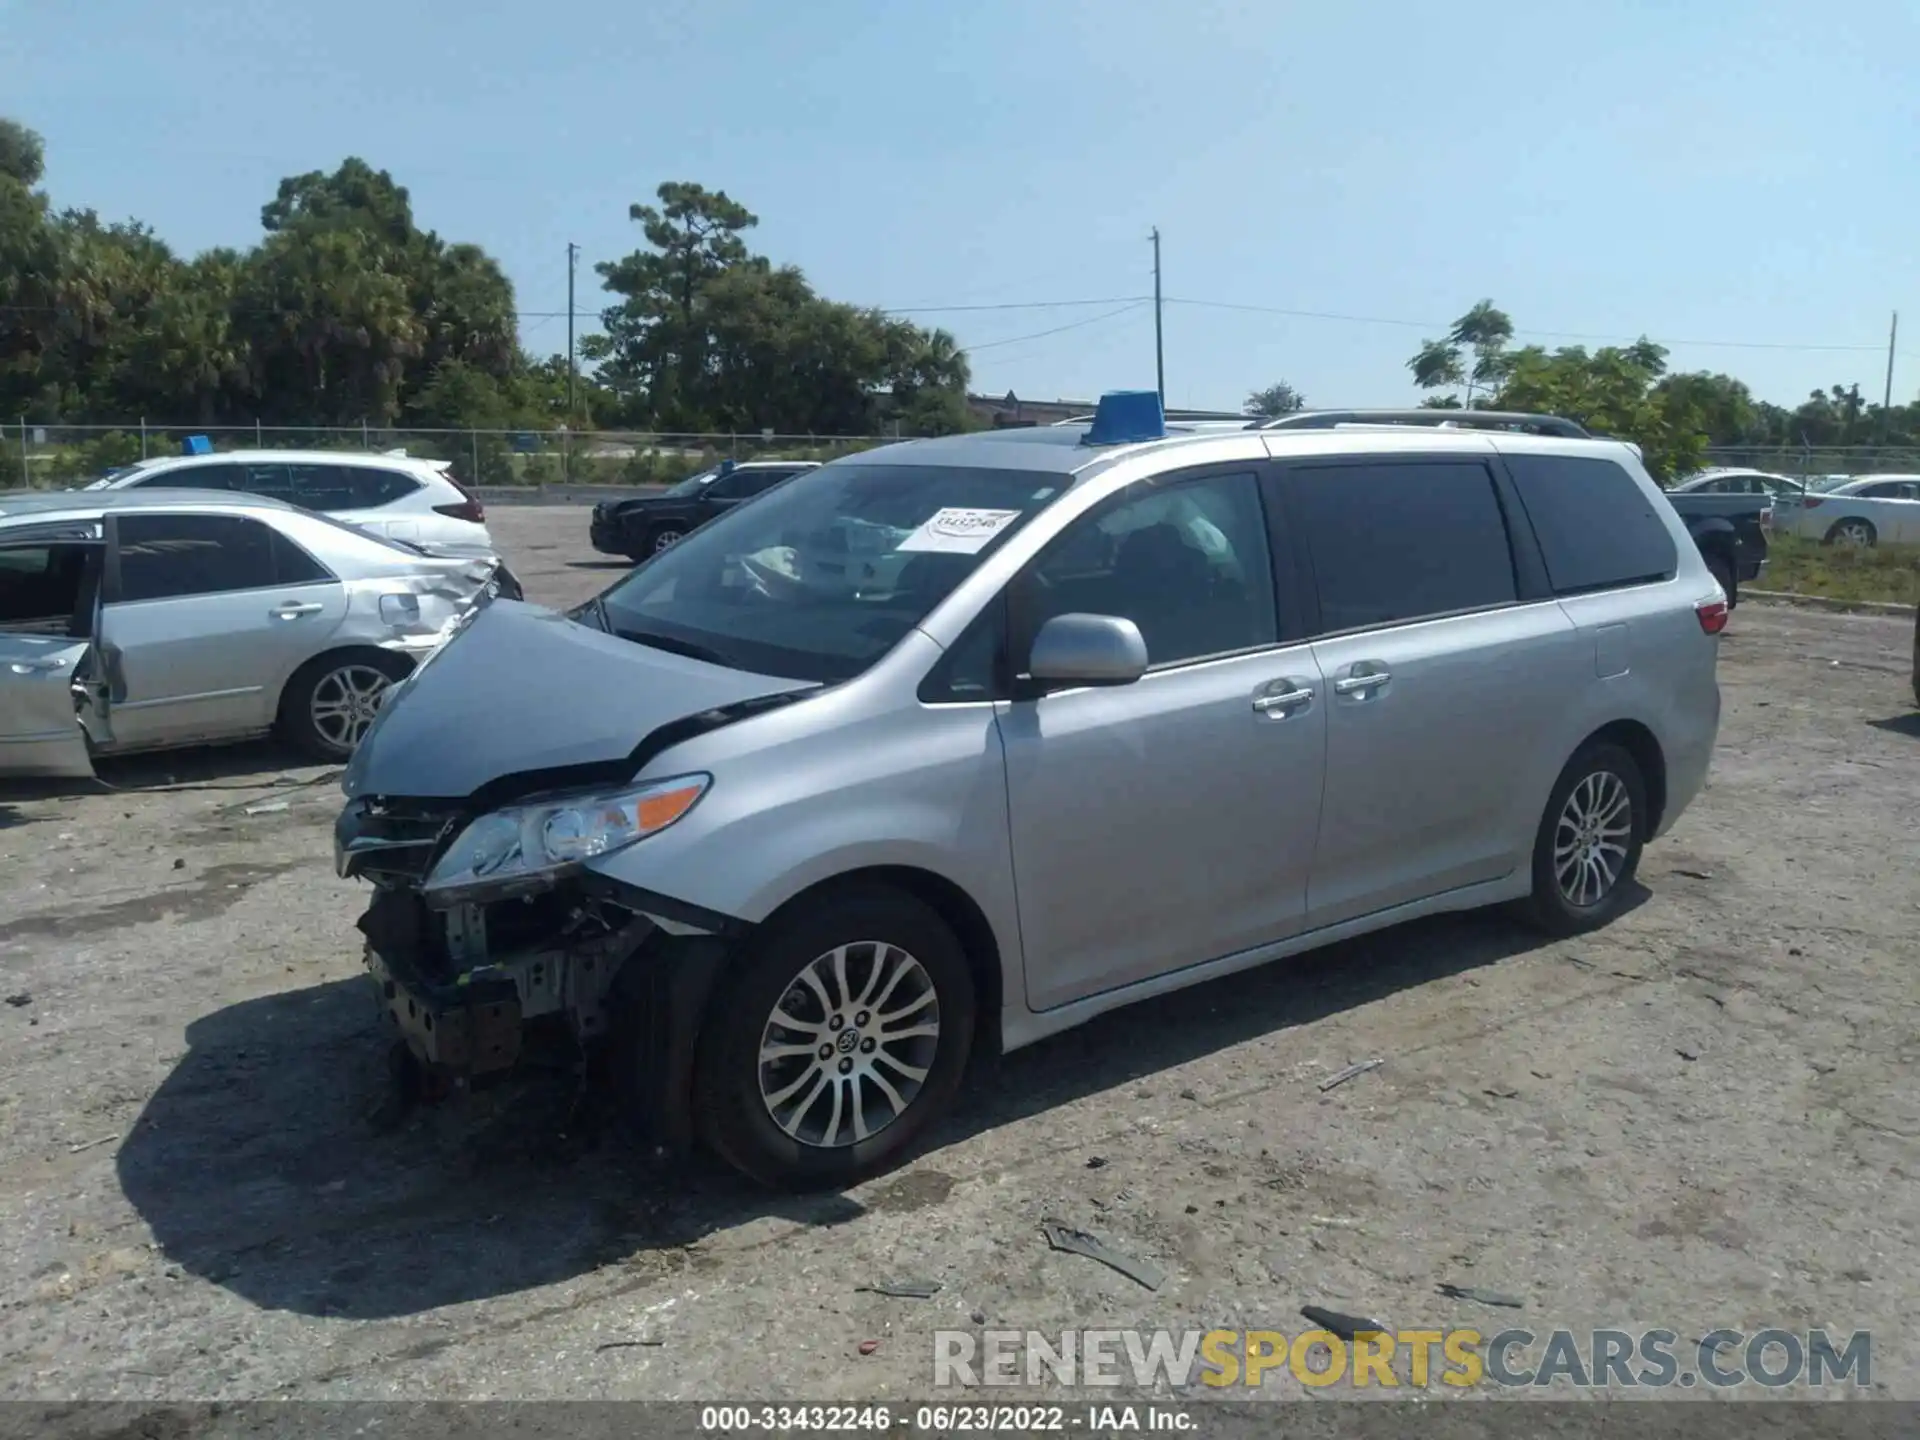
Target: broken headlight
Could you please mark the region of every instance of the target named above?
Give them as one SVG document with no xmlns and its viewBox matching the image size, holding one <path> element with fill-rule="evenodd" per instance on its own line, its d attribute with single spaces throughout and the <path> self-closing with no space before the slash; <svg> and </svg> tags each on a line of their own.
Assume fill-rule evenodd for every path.
<svg viewBox="0 0 1920 1440">
<path fill-rule="evenodd" d="M 711 776 L 699 774 L 670 778 L 625 790 L 553 797 L 547 801 L 508 808 L 479 817 L 461 832 L 427 876 L 424 893 L 452 900 L 471 890 L 500 895 L 542 888 L 555 877 L 592 858 L 610 854 L 671 826 L 692 809 L 711 784 Z"/>
</svg>

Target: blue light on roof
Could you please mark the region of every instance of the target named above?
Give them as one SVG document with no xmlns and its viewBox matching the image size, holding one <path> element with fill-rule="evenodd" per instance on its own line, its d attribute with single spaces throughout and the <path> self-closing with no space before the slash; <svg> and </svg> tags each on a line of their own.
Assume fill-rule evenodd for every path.
<svg viewBox="0 0 1920 1440">
<path fill-rule="evenodd" d="M 213 453 L 213 447 L 209 437 L 202 435 L 187 436 L 183 442 L 182 453 L 186 455 L 207 455 Z"/>
<path fill-rule="evenodd" d="M 1111 391 L 1101 396 L 1091 425 L 1082 443 L 1090 445 L 1113 445 L 1165 438 L 1167 432 L 1162 406 L 1157 391 Z"/>
</svg>

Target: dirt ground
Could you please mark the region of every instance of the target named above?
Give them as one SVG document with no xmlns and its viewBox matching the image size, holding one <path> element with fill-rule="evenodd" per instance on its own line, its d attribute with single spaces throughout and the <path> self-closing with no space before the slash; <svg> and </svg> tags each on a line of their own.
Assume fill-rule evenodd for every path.
<svg viewBox="0 0 1920 1440">
<path fill-rule="evenodd" d="M 1603 934 L 1547 946 L 1494 915 L 1423 922 L 1123 1013 L 1008 1059 L 903 1170 L 842 1196 L 794 1200 L 757 1193 L 705 1161 L 666 1175 L 566 1118 L 569 1095 L 539 1082 L 418 1114 L 384 1135 L 367 1122 L 382 1093 L 382 1035 L 357 960 L 362 887 L 332 876 L 328 831 L 339 797 L 327 771 L 291 767 L 267 746 L 159 757 L 106 769 L 111 788 L 64 795 L 0 788 L 0 1067 L 0 1398 L 477 1397 L 897 1399 L 928 1394 L 935 1328 L 1264 1327 L 1296 1332 L 1302 1303 L 1374 1315 L 1395 1326 L 1761 1328 L 1871 1329 L 1878 1393 L 1920 1399 L 1920 1084 L 1919 729 L 1907 680 L 1910 620 L 1740 608 L 1723 645 L 1724 725 L 1709 790 L 1643 863 L 1643 903 Z M 615 578 L 586 548 L 583 509 L 495 509 L 493 523 L 535 599 L 567 603 Z M 1043 1244 L 1041 1219 L 1057 1216 L 1167 1270 L 1158 1292 Z M 892 1299 L 855 1288 L 904 1275 L 942 1282 L 931 1300 Z M 1444 1281 L 1521 1297 L 1521 1313 L 1439 1296 Z M 1382 1066 L 1324 1094 L 1318 1079 L 1376 1056 Z"/>
</svg>

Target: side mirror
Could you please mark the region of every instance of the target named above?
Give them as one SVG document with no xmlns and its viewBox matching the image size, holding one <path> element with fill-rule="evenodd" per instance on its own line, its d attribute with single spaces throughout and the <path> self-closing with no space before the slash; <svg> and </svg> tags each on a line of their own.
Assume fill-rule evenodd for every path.
<svg viewBox="0 0 1920 1440">
<path fill-rule="evenodd" d="M 1027 671 L 1034 681 L 1047 686 L 1119 686 L 1134 683 L 1144 674 L 1150 662 L 1146 644 L 1135 622 L 1119 616 L 1071 613 L 1053 617 L 1042 626 L 1033 643 Z"/>
</svg>

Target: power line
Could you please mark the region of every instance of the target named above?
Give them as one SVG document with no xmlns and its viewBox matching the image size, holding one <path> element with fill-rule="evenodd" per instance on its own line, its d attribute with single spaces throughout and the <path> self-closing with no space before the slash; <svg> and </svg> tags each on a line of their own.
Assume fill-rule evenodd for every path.
<svg viewBox="0 0 1920 1440">
<path fill-rule="evenodd" d="M 1086 318 L 1038 332 L 986 342 L 976 345 L 961 347 L 970 354 L 982 350 L 1034 340 L 1099 323 L 1139 309 L 1149 301 L 1142 299 L 1133 301 L 1100 315 Z"/>
</svg>

